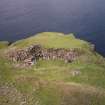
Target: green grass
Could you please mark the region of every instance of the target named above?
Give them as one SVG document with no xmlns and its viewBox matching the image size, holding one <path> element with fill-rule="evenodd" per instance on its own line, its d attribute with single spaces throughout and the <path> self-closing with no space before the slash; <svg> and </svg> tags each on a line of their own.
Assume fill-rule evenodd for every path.
<svg viewBox="0 0 105 105">
<path fill-rule="evenodd" d="M 6 49 L 1 49 L 0 52 L 0 101 L 0 105 L 20 105 L 24 103 L 23 105 L 104 105 L 105 103 L 105 61 L 103 57 L 95 52 L 90 51 L 90 47 L 89 43 L 75 38 L 72 34 L 63 36 L 65 35 L 61 33 L 53 33 L 45 32 L 29 38 L 13 43 L 8 49 L 12 47 L 22 48 L 25 47 L 35 44 L 40 44 L 47 48 L 80 48 L 85 49 L 85 53 L 74 62 L 70 63 L 64 63 L 64 61 L 54 60 L 47 60 L 49 61 L 42 60 L 38 61 L 37 64 L 29 68 L 21 68 L 13 66 L 17 64 L 18 63 L 13 63 L 5 58 L 4 56 Z M 72 72 L 76 70 L 77 70 L 81 73 L 78 75 L 72 76 Z M 6 90 L 5 91 L 5 94 L 3 94 L 2 89 Z M 25 99 L 25 104 L 24 102 Z"/>
<path fill-rule="evenodd" d="M 65 64 L 61 61 L 40 61 L 34 66 L 28 70 L 20 70 L 19 68 L 15 69 L 6 61 L 2 59 L 0 65 L 3 65 L 3 67 L 0 66 L 0 71 L 2 71 L 2 74 L 0 75 L 4 76 L 1 81 L 2 81 L 9 84 L 13 81 L 13 83 L 12 87 L 16 88 L 18 92 L 24 95 L 24 97 L 27 97 L 27 101 L 28 105 L 33 105 L 36 103 L 39 105 L 61 105 L 61 103 L 64 103 L 64 105 L 76 105 L 74 104 L 83 105 L 104 105 L 105 101 L 105 90 L 105 85 L 104 81 L 105 79 L 104 74 L 105 76 L 105 70 L 100 66 L 95 65 L 77 64 L 74 63 L 70 64 Z M 71 76 L 70 71 L 75 69 L 79 69 L 81 71 L 81 75 L 73 77 Z M 5 103 L 8 101 L 6 101 L 7 99 L 10 103 L 12 103 L 11 100 L 8 100 L 11 97 L 7 95 L 8 96 L 2 96 L 0 99 L 0 101 Z M 11 104 L 9 105 L 15 105 L 13 104 L 15 103 Z M 5 66 L 2 64 L 6 64 Z M 103 84 L 100 83 L 104 82 L 103 83 Z M 17 105 L 20 103 L 16 104 Z M 8 105 L 10 104 L 5 104 Z M 6 81 L 5 79 L 6 77 Z M 88 77 L 88 81 L 87 79 Z"/>
<path fill-rule="evenodd" d="M 9 43 L 8 41 L 0 41 L 0 49 L 5 48 L 7 48 Z"/>
<path fill-rule="evenodd" d="M 82 40 L 78 39 L 75 38 L 73 34 L 64 35 L 63 33 L 46 32 L 42 33 L 40 33 L 36 35 L 26 39 L 18 41 L 17 42 L 12 44 L 12 48 L 13 46 L 16 47 L 21 48 L 29 46 L 35 44 L 39 44 L 46 48 L 87 48 L 89 47 L 89 43 L 86 42 Z"/>
</svg>

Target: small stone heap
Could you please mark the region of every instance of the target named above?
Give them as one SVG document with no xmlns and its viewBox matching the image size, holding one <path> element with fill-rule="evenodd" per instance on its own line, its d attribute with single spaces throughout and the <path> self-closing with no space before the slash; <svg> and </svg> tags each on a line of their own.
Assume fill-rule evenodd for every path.
<svg viewBox="0 0 105 105">
<path fill-rule="evenodd" d="M 8 58 L 15 62 L 22 62 L 27 65 L 32 65 L 36 63 L 36 61 L 40 60 L 38 59 L 49 60 L 64 60 L 65 62 L 66 63 L 71 62 L 75 60 L 83 53 L 80 49 L 76 48 L 72 49 L 56 48 L 57 49 L 51 48 L 46 49 L 48 48 L 42 48 L 42 46 L 40 45 L 33 45 L 29 47 L 24 49 L 16 49 L 11 51 L 11 49 L 7 54 Z"/>
</svg>

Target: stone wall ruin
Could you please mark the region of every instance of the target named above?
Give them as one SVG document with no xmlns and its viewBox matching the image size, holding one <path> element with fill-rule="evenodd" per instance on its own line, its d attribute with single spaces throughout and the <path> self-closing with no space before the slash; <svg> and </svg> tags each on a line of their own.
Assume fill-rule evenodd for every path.
<svg viewBox="0 0 105 105">
<path fill-rule="evenodd" d="M 75 61 L 81 54 L 82 56 L 83 51 L 80 50 L 82 49 L 76 48 L 71 49 L 57 48 L 44 48 L 40 45 L 33 45 L 29 47 L 24 49 L 18 49 L 10 50 L 7 54 L 8 58 L 14 62 L 22 62 L 26 64 L 32 65 L 36 63 L 39 59 L 48 60 L 62 60 L 66 63 Z"/>
</svg>

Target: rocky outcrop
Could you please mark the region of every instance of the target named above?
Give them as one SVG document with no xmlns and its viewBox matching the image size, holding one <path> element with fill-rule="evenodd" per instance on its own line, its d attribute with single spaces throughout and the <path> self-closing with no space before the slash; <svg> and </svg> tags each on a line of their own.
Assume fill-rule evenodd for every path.
<svg viewBox="0 0 105 105">
<path fill-rule="evenodd" d="M 36 63 L 36 61 L 40 60 L 38 59 L 49 60 L 64 60 L 65 62 L 66 63 L 71 62 L 75 60 L 81 55 L 83 54 L 83 51 L 81 49 L 77 48 L 69 49 L 59 48 L 53 49 L 55 48 L 44 48 L 40 45 L 33 45 L 29 47 L 24 49 L 18 49 L 10 50 L 7 54 L 8 58 L 15 62 L 24 62 L 25 64 L 32 65 Z"/>
</svg>

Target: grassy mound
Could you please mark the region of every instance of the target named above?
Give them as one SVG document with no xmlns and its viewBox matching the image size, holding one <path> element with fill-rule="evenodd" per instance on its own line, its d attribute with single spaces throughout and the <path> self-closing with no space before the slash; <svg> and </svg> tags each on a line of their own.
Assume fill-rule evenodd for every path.
<svg viewBox="0 0 105 105">
<path fill-rule="evenodd" d="M 29 46 L 33 44 L 39 44 L 46 48 L 87 48 L 89 47 L 89 43 L 86 42 L 82 40 L 78 39 L 75 38 L 73 34 L 64 35 L 63 33 L 46 32 L 42 33 L 40 33 L 36 35 L 26 39 L 18 41 L 17 42 L 12 44 L 12 46 L 18 47 L 21 48 Z"/>
<path fill-rule="evenodd" d="M 47 61 L 43 60 L 39 60 L 36 65 L 33 66 L 28 68 L 23 68 L 16 66 L 19 65 L 8 60 L 4 57 L 4 51 L 7 49 L 0 50 L 0 105 L 53 105 L 104 105 L 105 103 L 105 61 L 103 57 L 95 52 L 90 50 L 90 45 L 89 43 L 75 38 L 72 34 L 68 35 L 65 35 L 61 33 L 53 33 L 45 32 L 29 38 L 18 41 L 12 44 L 8 49 L 14 47 L 18 48 L 22 48 L 27 47 L 34 44 L 41 44 L 43 47 L 48 48 L 81 48 L 85 50 L 85 53 L 75 61 L 71 63 L 64 63 L 63 61 L 55 60 L 49 60 Z M 76 74 L 74 73 L 77 72 Z"/>
</svg>

